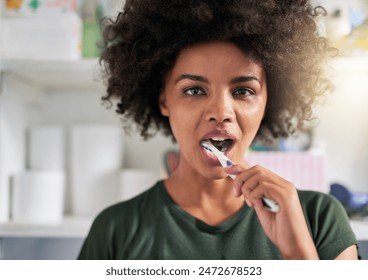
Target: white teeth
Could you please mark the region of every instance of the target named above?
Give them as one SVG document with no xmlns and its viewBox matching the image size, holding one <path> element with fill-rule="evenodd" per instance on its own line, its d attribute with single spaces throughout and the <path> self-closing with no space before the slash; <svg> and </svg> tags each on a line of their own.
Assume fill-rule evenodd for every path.
<svg viewBox="0 0 368 280">
<path fill-rule="evenodd" d="M 212 137 L 211 139 L 215 141 L 223 141 L 227 139 L 228 138 L 218 137 Z"/>
</svg>

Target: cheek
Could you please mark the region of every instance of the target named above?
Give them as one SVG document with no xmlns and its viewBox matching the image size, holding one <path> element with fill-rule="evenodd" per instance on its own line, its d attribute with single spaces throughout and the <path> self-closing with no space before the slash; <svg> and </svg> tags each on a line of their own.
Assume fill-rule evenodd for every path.
<svg viewBox="0 0 368 280">
<path fill-rule="evenodd" d="M 188 126 L 191 121 L 191 114 L 184 110 L 175 108 L 175 110 L 171 110 L 170 113 L 169 119 L 170 125 L 175 137 L 178 141 L 181 135 L 188 133 Z"/>
<path fill-rule="evenodd" d="M 250 123 L 254 126 L 256 126 L 260 124 L 264 116 L 265 111 L 265 107 L 263 103 L 259 104 L 258 104 L 251 106 L 250 106 L 241 110 L 241 114 L 243 119 Z"/>
<path fill-rule="evenodd" d="M 198 126 L 199 117 L 196 109 L 186 108 L 175 109 L 177 110 L 171 110 L 169 120 L 172 131 L 175 138 L 177 142 L 180 146 L 186 145 L 190 145 L 192 141 L 189 139 L 194 139 L 196 134 L 196 129 Z"/>
<path fill-rule="evenodd" d="M 238 116 L 239 124 L 242 129 L 243 133 L 245 133 L 248 137 L 248 141 L 252 141 L 256 134 L 259 128 L 263 118 L 264 114 L 264 108 L 263 104 L 258 106 L 254 106 L 244 109 L 239 112 L 240 116 Z"/>
</svg>

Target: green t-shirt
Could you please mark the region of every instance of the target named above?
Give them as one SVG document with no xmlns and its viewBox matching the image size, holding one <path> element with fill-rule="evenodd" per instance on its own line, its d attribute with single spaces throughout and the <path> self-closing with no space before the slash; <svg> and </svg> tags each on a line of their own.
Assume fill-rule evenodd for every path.
<svg viewBox="0 0 368 280">
<path fill-rule="evenodd" d="M 177 205 L 170 197 L 164 186 L 163 181 L 159 181 L 149 190 L 130 200 L 116 204 L 104 210 L 98 215 L 93 224 L 80 252 L 79 259 L 233 259 L 263 259 L 281 259 L 282 257 L 277 249 L 265 234 L 253 209 L 245 205 L 233 216 L 223 223 L 216 226 L 211 226 L 192 216 Z M 308 226 L 321 259 L 333 259 L 350 246 L 357 243 L 353 232 L 350 227 L 348 218 L 345 211 L 337 200 L 328 195 L 322 193 L 309 191 L 298 191 L 299 196 Z"/>
</svg>

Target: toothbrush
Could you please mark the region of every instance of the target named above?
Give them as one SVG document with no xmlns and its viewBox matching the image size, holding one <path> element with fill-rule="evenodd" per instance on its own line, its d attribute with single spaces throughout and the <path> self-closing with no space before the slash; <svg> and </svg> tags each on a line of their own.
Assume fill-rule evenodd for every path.
<svg viewBox="0 0 368 280">
<path fill-rule="evenodd" d="M 221 152 L 209 141 L 202 141 L 201 144 L 205 149 L 212 153 L 217 157 L 221 164 L 221 166 L 225 168 L 235 164 Z M 279 210 L 279 205 L 274 201 L 266 197 L 262 198 L 264 206 L 270 211 L 276 214 Z M 234 180 L 236 176 L 232 174 L 227 175 L 232 179 Z"/>
</svg>

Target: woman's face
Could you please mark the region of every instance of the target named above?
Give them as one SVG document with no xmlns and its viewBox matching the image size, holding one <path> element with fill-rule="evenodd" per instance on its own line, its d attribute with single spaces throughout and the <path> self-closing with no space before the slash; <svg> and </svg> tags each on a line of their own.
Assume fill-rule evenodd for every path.
<svg viewBox="0 0 368 280">
<path fill-rule="evenodd" d="M 222 149 L 231 160 L 238 163 L 244 161 L 244 154 L 255 136 L 264 115 L 267 98 L 267 91 L 265 71 L 262 65 L 252 59 L 234 44 L 226 42 L 208 42 L 189 47 L 180 52 L 173 67 L 166 77 L 165 84 L 160 96 L 160 108 L 163 115 L 168 117 L 175 138 L 180 148 L 181 154 L 180 166 L 187 171 L 196 173 L 210 179 L 219 179 L 228 176 L 223 171 L 218 160 L 201 146 L 201 141 L 210 139 L 216 145 Z"/>
</svg>

